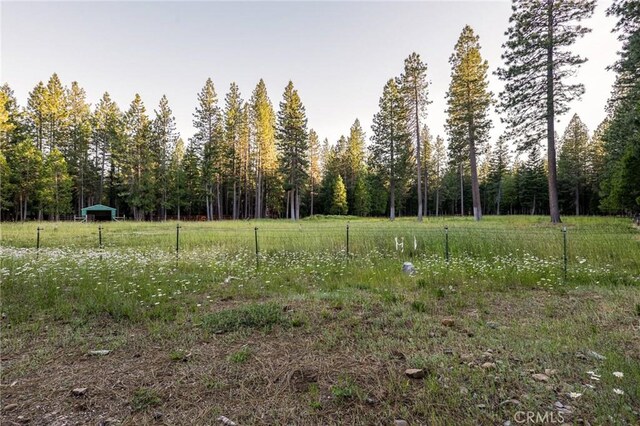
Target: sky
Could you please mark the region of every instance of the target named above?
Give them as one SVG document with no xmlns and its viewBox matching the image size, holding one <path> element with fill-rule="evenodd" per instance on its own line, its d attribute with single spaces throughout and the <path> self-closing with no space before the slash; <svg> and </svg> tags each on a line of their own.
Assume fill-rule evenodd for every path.
<svg viewBox="0 0 640 426">
<path fill-rule="evenodd" d="M 140 93 L 150 116 L 164 93 L 175 115 L 178 130 L 186 141 L 193 134 L 192 117 L 197 101 L 197 95 L 209 76 L 213 80 L 221 105 L 231 82 L 237 82 L 246 101 L 260 78 L 264 79 L 272 102 L 277 109 L 287 82 L 292 80 L 306 108 L 309 127 L 333 143 L 359 118 L 369 138 L 373 118 L 386 80 L 401 74 L 404 58 L 416 51 L 428 65 L 429 99 L 426 121 L 432 134 L 445 136 L 446 94 L 451 72 L 448 60 L 463 26 L 469 23 L 480 38 L 483 56 L 490 64 L 490 88 L 497 96 L 503 85 L 492 72 L 502 64 L 501 53 L 510 14 L 510 1 L 340 2 L 90 2 L 12 2 L 4 0 L 0 3 L 0 82 L 9 84 L 21 105 L 26 105 L 28 94 L 39 81 L 46 82 L 55 71 L 66 86 L 76 80 L 86 91 L 88 101 L 94 106 L 106 90 L 124 111 L 128 108 L 136 93 Z M 615 76 L 604 69 L 615 61 L 619 43 L 611 32 L 615 21 L 604 14 L 609 1 L 600 0 L 593 18 L 584 23 L 594 30 L 575 45 L 575 52 L 590 59 L 574 77 L 586 87 L 584 98 L 571 104 L 571 112 L 559 118 L 557 129 L 561 135 L 572 114 L 577 112 L 591 131 L 605 118 L 604 108 Z M 504 129 L 497 114 L 492 111 L 494 126 L 491 137 L 494 141 Z"/>
</svg>

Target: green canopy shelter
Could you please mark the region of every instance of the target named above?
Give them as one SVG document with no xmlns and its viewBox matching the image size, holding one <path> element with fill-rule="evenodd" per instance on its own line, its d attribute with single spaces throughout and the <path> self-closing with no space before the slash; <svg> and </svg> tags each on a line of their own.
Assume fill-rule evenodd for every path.
<svg viewBox="0 0 640 426">
<path fill-rule="evenodd" d="M 81 209 L 81 214 L 84 221 L 116 221 L 116 209 L 111 207 L 100 204 L 95 205 L 91 206 Z"/>
</svg>

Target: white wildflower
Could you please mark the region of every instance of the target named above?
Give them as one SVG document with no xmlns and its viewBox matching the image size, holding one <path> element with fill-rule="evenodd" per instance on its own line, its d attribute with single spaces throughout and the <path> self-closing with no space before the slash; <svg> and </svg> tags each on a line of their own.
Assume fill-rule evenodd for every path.
<svg viewBox="0 0 640 426">
<path fill-rule="evenodd" d="M 615 371 L 617 372 L 613 372 L 613 375 L 618 378 L 621 378 L 625 375 L 621 372 Z"/>
<path fill-rule="evenodd" d="M 613 392 L 619 395 L 624 395 L 624 391 L 620 389 L 616 388 L 615 389 L 614 387 Z"/>
</svg>

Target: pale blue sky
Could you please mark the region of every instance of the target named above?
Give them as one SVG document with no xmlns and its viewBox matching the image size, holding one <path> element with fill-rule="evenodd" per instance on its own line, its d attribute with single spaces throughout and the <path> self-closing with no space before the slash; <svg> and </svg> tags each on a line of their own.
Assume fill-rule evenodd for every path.
<svg viewBox="0 0 640 426">
<path fill-rule="evenodd" d="M 385 82 L 402 72 L 404 58 L 416 50 L 429 65 L 428 76 L 431 83 L 427 123 L 434 134 L 444 134 L 445 96 L 450 76 L 449 58 L 463 25 L 470 24 L 478 34 L 492 72 L 500 63 L 501 48 L 510 13 L 510 3 L 506 1 L 432 2 L 200 2 L 0 2 L 1 81 L 9 83 L 23 106 L 29 91 L 41 80 L 45 81 L 56 71 L 65 85 L 77 80 L 86 90 L 89 102 L 95 104 L 106 90 L 124 111 L 136 92 L 140 93 L 151 115 L 161 96 L 166 93 L 177 120 L 178 129 L 186 140 L 193 134 L 192 119 L 197 94 L 208 76 L 213 79 L 221 104 L 231 81 L 237 81 L 246 100 L 258 81 L 263 78 L 276 109 L 288 80 L 292 79 L 306 107 L 310 126 L 333 143 L 358 117 L 370 137 L 370 124 Z M 610 1 L 601 1 L 594 17 L 587 24 L 595 30 L 578 43 L 576 50 L 590 59 L 576 77 L 586 85 L 586 95 L 572 106 L 592 131 L 605 116 L 604 107 L 615 76 L 604 68 L 614 61 L 619 44 L 610 30 L 615 22 L 603 13 Z M 491 74 L 490 87 L 497 95 L 501 88 L 500 82 Z M 493 139 L 500 134 L 502 127 L 495 113 Z M 569 114 L 558 123 L 560 134 L 570 118 Z"/>
</svg>

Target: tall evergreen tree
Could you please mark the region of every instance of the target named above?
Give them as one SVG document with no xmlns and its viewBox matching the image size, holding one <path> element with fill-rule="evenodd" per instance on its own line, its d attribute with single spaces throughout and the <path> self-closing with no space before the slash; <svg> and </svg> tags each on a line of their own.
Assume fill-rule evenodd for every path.
<svg viewBox="0 0 640 426">
<path fill-rule="evenodd" d="M 330 214 L 337 215 L 343 215 L 347 214 L 348 210 L 347 197 L 347 191 L 341 176 L 339 174 L 334 182 L 332 201 L 330 210 Z"/>
<path fill-rule="evenodd" d="M 423 207 L 421 187 L 422 181 L 422 168 L 424 164 L 421 159 L 421 120 L 426 114 L 426 109 L 428 102 L 428 81 L 426 76 L 427 66 L 421 59 L 418 53 L 413 52 L 404 62 L 404 72 L 400 78 L 401 89 L 405 97 L 408 111 L 407 121 L 410 128 L 409 130 L 415 138 L 416 142 L 415 154 L 416 160 L 416 175 L 418 206 L 417 219 L 422 222 L 423 214 Z"/>
<path fill-rule="evenodd" d="M 390 79 L 386 84 L 379 102 L 379 112 L 373 117 L 373 133 L 371 149 L 373 163 L 375 170 L 388 184 L 390 200 L 389 215 L 390 219 L 394 221 L 396 214 L 396 203 L 397 189 L 401 189 L 406 185 L 407 169 L 410 164 L 411 152 L 411 139 L 406 126 L 407 108 L 405 100 L 400 91 L 396 79 Z"/>
<path fill-rule="evenodd" d="M 71 175 L 74 182 L 73 186 L 76 202 L 76 210 L 79 216 L 82 209 L 86 204 L 86 198 L 91 189 L 92 175 L 95 171 L 91 167 L 89 159 L 89 153 L 92 131 L 91 124 L 91 113 L 89 104 L 86 101 L 86 93 L 74 80 L 68 93 L 68 141 L 65 145 L 65 149 L 64 156 L 67 162 L 69 174 Z"/>
<path fill-rule="evenodd" d="M 229 153 L 229 174 L 228 176 L 233 193 L 232 198 L 232 219 L 239 219 L 240 182 L 242 173 L 241 169 L 242 157 L 243 152 L 240 146 L 241 139 L 243 101 L 240 94 L 239 88 L 236 83 L 231 83 L 229 91 L 225 98 L 224 121 L 224 130 L 225 146 Z"/>
<path fill-rule="evenodd" d="M 510 26 L 506 33 L 508 37 L 503 55 L 506 67 L 498 70 L 498 76 L 505 81 L 505 90 L 501 94 L 501 109 L 507 113 L 507 121 L 512 132 L 511 136 L 518 142 L 521 148 L 528 148 L 538 143 L 546 136 L 547 141 L 548 187 L 550 214 L 552 223 L 560 223 L 557 187 L 555 124 L 556 117 L 568 111 L 568 104 L 583 95 L 584 85 L 566 81 L 586 59 L 572 53 L 569 49 L 576 40 L 591 30 L 580 25 L 580 21 L 592 16 L 595 6 L 595 0 L 570 1 L 566 0 L 546 0 L 542 3 L 530 0 L 513 0 Z"/>
<path fill-rule="evenodd" d="M 279 180 L 278 161 L 275 140 L 275 133 L 276 119 L 272 104 L 269 98 L 264 81 L 261 79 L 254 90 L 251 99 L 251 128 L 255 155 L 255 177 L 256 185 L 254 217 L 259 218 L 264 217 L 265 213 L 275 211 L 280 201 L 279 196 L 280 178 Z"/>
<path fill-rule="evenodd" d="M 606 153 L 605 157 L 606 167 L 602 177 L 600 206 L 602 210 L 610 212 L 624 212 L 628 213 L 640 211 L 640 141 L 640 0 L 615 0 L 606 12 L 610 15 L 615 16 L 618 20 L 614 29 L 618 34 L 618 38 L 622 43 L 622 48 L 619 52 L 619 58 L 611 68 L 617 73 L 612 96 L 610 100 L 611 120 L 603 137 Z"/>
<path fill-rule="evenodd" d="M 5 217 L 4 212 L 9 210 L 9 209 L 13 204 L 11 201 L 13 186 L 10 181 L 11 177 L 11 171 L 8 163 L 6 158 L 0 149 L 0 222 Z"/>
<path fill-rule="evenodd" d="M 567 127 L 561 140 L 561 144 L 558 157 L 558 180 L 560 193 L 565 195 L 565 204 L 568 206 L 572 204 L 576 215 L 581 214 L 581 202 L 585 195 L 583 193 L 586 189 L 588 174 L 589 152 L 589 135 L 587 127 L 581 120 L 577 114 L 574 114 Z"/>
<path fill-rule="evenodd" d="M 306 112 L 298 94 L 290 80 L 285 89 L 277 119 L 277 136 L 279 147 L 282 172 L 286 177 L 287 205 L 290 211 L 289 217 L 293 220 L 300 219 L 301 190 L 306 181 L 308 174 L 307 170 L 308 164 L 308 141 Z"/>
<path fill-rule="evenodd" d="M 43 160 L 41 151 L 28 139 L 18 143 L 12 151 L 8 162 L 11 168 L 11 183 L 15 189 L 14 191 L 18 212 L 17 216 L 19 220 L 25 221 L 29 215 L 29 203 L 37 198 L 37 193 L 41 186 Z"/>
<path fill-rule="evenodd" d="M 44 163 L 39 191 L 39 197 L 43 207 L 44 212 L 48 214 L 50 219 L 56 221 L 60 220 L 60 214 L 71 213 L 72 191 L 73 182 L 68 172 L 67 162 L 59 149 L 54 147 L 47 156 Z"/>
<path fill-rule="evenodd" d="M 151 128 L 151 145 L 154 152 L 157 164 L 155 180 L 158 184 L 159 198 L 159 215 L 162 220 L 167 220 L 167 211 L 169 203 L 169 184 L 170 180 L 169 173 L 172 153 L 175 149 L 175 145 L 179 137 L 179 134 L 176 129 L 175 120 L 167 99 L 164 94 L 160 101 L 158 109 L 154 111 L 155 115 Z"/>
<path fill-rule="evenodd" d="M 151 212 L 155 205 L 155 173 L 156 163 L 153 155 L 151 141 L 151 123 L 140 95 L 136 94 L 128 110 L 124 115 L 125 139 L 123 146 L 123 152 L 119 158 L 125 186 L 123 194 L 131 210 L 135 220 L 144 220 L 147 213 Z"/>
<path fill-rule="evenodd" d="M 190 144 L 191 151 L 201 159 L 203 185 L 205 197 L 207 220 L 212 220 L 214 215 L 214 201 L 217 208 L 217 216 L 220 221 L 223 217 L 222 183 L 225 175 L 228 156 L 223 139 L 223 125 L 220 110 L 217 103 L 217 95 L 212 81 L 209 77 L 198 96 L 198 105 L 194 114 L 193 125 L 196 130 Z"/>
<path fill-rule="evenodd" d="M 64 152 L 66 151 L 68 124 L 68 100 L 67 91 L 62 84 L 58 76 L 54 73 L 49 80 L 45 88 L 43 101 L 44 101 L 43 109 L 44 115 L 44 145 L 47 153 L 57 147 Z"/>
<path fill-rule="evenodd" d="M 435 206 L 435 215 L 439 217 L 440 207 L 440 198 L 445 171 L 447 163 L 447 155 L 443 137 L 438 135 L 435 139 L 431 148 L 431 156 L 432 158 L 431 167 L 433 179 L 433 185 L 435 192 L 435 198 L 434 202 Z"/>
<path fill-rule="evenodd" d="M 317 134 L 312 128 L 309 132 L 309 163 L 310 197 L 310 215 L 313 217 L 314 213 L 315 195 L 321 179 L 320 158 L 320 142 Z"/>
<path fill-rule="evenodd" d="M 46 111 L 45 100 L 45 94 L 46 90 L 42 81 L 40 81 L 29 94 L 27 102 L 26 117 L 27 125 L 26 125 L 28 134 L 34 142 L 37 149 L 42 152 L 44 147 Z"/>
<path fill-rule="evenodd" d="M 509 171 L 510 152 L 507 143 L 506 137 L 502 134 L 498 139 L 489 159 L 488 186 L 488 191 L 492 200 L 492 203 L 495 207 L 495 213 L 500 216 L 501 213 L 501 204 L 503 199 L 505 179 Z"/>
<path fill-rule="evenodd" d="M 122 114 L 115 102 L 111 100 L 110 95 L 105 92 L 97 105 L 93 114 L 92 127 L 92 136 L 90 150 L 90 158 L 93 168 L 96 172 L 95 193 L 95 198 L 91 199 L 88 204 L 105 202 L 105 195 L 108 195 L 108 204 L 113 206 L 115 203 L 118 184 L 117 179 L 117 166 L 124 162 L 124 158 L 120 159 L 118 155 L 125 152 L 122 146 L 123 130 Z M 104 189 L 109 178 L 108 193 Z"/>
<path fill-rule="evenodd" d="M 172 209 L 176 216 L 178 221 L 180 221 L 183 207 L 186 205 L 185 178 L 184 162 L 185 156 L 185 145 L 183 139 L 178 137 L 174 148 L 170 155 L 170 159 L 168 167 L 167 202 L 167 206 Z M 199 177 L 196 177 L 196 182 L 200 181 Z"/>
<path fill-rule="evenodd" d="M 358 119 L 356 119 L 352 126 L 344 147 L 343 170 L 344 175 L 343 179 L 347 190 L 347 196 L 350 212 L 354 211 L 356 202 L 355 191 L 358 180 L 365 170 L 365 134 Z"/>
<path fill-rule="evenodd" d="M 482 59 L 480 52 L 479 36 L 475 35 L 472 28 L 468 25 L 464 27 L 449 61 L 452 67 L 451 81 L 447 95 L 448 107 L 447 128 L 452 145 L 458 146 L 461 151 L 468 151 L 471 179 L 473 208 L 475 220 L 481 220 L 482 214 L 477 164 L 477 156 L 480 146 L 488 139 L 491 126 L 491 121 L 488 116 L 489 108 L 492 103 L 492 94 L 488 89 L 487 73 L 488 65 L 487 61 Z"/>
</svg>

